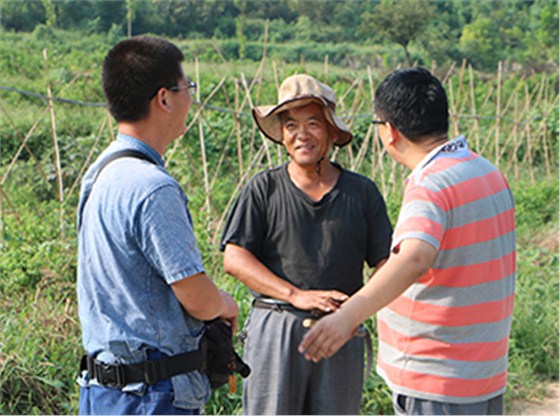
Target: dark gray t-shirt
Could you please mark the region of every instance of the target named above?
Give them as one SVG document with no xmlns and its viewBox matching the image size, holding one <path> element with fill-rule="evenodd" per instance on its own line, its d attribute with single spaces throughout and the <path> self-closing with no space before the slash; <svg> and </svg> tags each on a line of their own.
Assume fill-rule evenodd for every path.
<svg viewBox="0 0 560 416">
<path fill-rule="evenodd" d="M 314 201 L 290 180 L 287 170 L 287 164 L 255 175 L 243 189 L 228 218 L 221 241 L 221 251 L 230 242 L 248 250 L 275 274 L 302 289 L 338 290 L 351 295 L 363 285 L 363 266 L 365 260 L 371 267 L 389 254 L 392 230 L 386 211 L 385 203 L 375 184 L 366 177 L 341 168 L 341 173 L 333 189 L 319 201 Z"/>
</svg>

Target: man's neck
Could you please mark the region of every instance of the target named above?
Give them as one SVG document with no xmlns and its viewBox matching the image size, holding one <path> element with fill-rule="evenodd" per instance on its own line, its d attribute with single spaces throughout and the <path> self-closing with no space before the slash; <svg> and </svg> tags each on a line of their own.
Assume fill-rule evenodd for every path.
<svg viewBox="0 0 560 416">
<path fill-rule="evenodd" d="M 302 166 L 295 163 L 294 161 L 290 161 L 287 168 L 289 176 L 293 183 L 315 201 L 319 200 L 334 187 L 340 174 L 340 170 L 327 160 L 323 160 L 317 165 Z"/>
<path fill-rule="evenodd" d="M 162 141 L 155 128 L 152 128 L 150 124 L 142 121 L 137 122 L 120 122 L 118 125 L 118 133 L 125 134 L 131 136 L 143 142 L 153 148 L 160 156 L 164 156 L 168 143 Z"/>
<path fill-rule="evenodd" d="M 416 167 L 431 151 L 440 146 L 448 141 L 448 136 L 446 135 L 439 136 L 427 139 L 419 143 L 414 143 L 407 139 L 407 147 L 406 152 L 403 152 L 404 156 L 403 164 L 411 170 L 414 170 Z"/>
</svg>

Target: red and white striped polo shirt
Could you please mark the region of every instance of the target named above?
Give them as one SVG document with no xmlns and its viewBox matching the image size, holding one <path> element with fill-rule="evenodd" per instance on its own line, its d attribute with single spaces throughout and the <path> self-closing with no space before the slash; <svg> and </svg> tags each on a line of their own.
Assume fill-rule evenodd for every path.
<svg viewBox="0 0 560 416">
<path fill-rule="evenodd" d="M 465 139 L 461 136 L 435 149 L 420 163 L 407 180 L 403 202 L 392 244 L 395 250 L 404 239 L 419 239 L 433 245 L 438 251 L 433 267 L 399 297 L 378 313 L 379 350 L 378 355 L 378 372 L 394 392 L 423 399 L 454 403 L 469 403 L 486 400 L 503 393 L 506 386 L 508 351 L 508 344 L 514 300 L 516 250 L 515 245 L 514 202 L 508 183 L 498 169 L 486 160 L 468 149 Z"/>
</svg>

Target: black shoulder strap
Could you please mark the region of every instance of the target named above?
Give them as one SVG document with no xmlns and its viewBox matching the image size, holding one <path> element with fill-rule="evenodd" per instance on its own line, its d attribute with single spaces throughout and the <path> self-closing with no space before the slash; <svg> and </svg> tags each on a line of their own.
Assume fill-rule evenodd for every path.
<svg viewBox="0 0 560 416">
<path fill-rule="evenodd" d="M 145 160 L 153 164 L 157 164 L 154 160 L 142 152 L 136 150 L 130 149 L 126 149 L 124 150 L 115 152 L 106 158 L 101 164 L 93 181 L 89 192 L 86 196 L 79 209 L 78 222 L 78 228 L 80 228 L 81 224 L 82 215 L 84 208 L 93 188 L 95 182 L 101 173 L 104 168 L 113 161 L 121 158 L 130 157 L 136 158 L 140 159 Z"/>
<path fill-rule="evenodd" d="M 117 159 L 127 157 L 131 157 L 140 159 L 145 160 L 153 164 L 157 164 L 154 160 L 142 152 L 136 150 L 130 149 L 123 149 L 125 150 L 115 152 L 106 158 L 100 166 L 98 170 L 97 174 L 94 180 L 95 181 L 101 172 L 108 164 Z"/>
</svg>

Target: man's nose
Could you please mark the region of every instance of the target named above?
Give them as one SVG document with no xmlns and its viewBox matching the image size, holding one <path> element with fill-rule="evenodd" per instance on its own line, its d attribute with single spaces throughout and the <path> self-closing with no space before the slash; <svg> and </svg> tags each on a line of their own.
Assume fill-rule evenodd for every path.
<svg viewBox="0 0 560 416">
<path fill-rule="evenodd" d="M 299 128 L 297 132 L 296 137 L 299 140 L 306 140 L 310 138 L 309 129 L 305 126 L 303 126 Z"/>
</svg>

